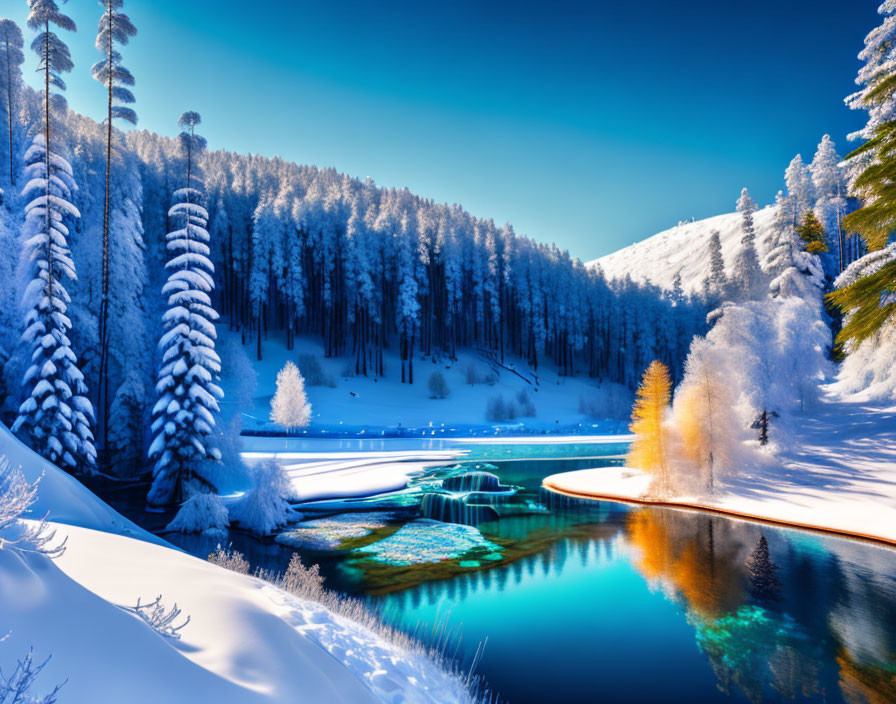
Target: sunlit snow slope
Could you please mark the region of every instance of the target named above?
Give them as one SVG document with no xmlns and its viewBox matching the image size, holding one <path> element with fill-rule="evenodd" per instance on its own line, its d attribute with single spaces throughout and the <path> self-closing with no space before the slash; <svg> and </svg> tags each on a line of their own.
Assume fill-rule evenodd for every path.
<svg viewBox="0 0 896 704">
<path fill-rule="evenodd" d="M 712 232 L 718 229 L 727 273 L 731 275 L 731 266 L 740 247 L 741 232 L 741 217 L 739 213 L 730 213 L 698 221 L 682 224 L 624 248 L 604 257 L 589 262 L 588 266 L 600 266 L 608 279 L 621 278 L 628 274 L 637 282 L 649 281 L 663 288 L 671 289 L 676 273 L 680 273 L 684 291 L 700 290 L 709 269 L 709 243 Z M 774 207 L 766 207 L 755 214 L 757 233 L 757 248 L 761 260 L 769 249 L 769 240 L 774 214 Z"/>
</svg>

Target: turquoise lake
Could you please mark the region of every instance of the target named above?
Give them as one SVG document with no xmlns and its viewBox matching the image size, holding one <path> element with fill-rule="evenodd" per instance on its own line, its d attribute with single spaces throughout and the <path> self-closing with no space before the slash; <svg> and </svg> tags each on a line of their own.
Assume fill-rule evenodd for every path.
<svg viewBox="0 0 896 704">
<path fill-rule="evenodd" d="M 501 700 L 513 704 L 557 702 L 832 702 L 879 704 L 896 701 L 896 551 L 866 543 L 688 512 L 566 499 L 541 489 L 542 478 L 560 471 L 620 464 L 625 443 L 470 444 L 463 460 L 414 481 L 425 488 L 466 471 L 487 471 L 516 492 L 509 498 L 481 493 L 463 494 L 479 508 L 459 512 L 500 552 L 461 561 L 447 559 L 430 565 L 382 565 L 351 551 L 298 550 L 305 563 L 318 562 L 329 587 L 367 600 L 393 626 L 424 637 L 433 626 L 453 633 L 448 652 L 467 665 L 482 642 L 485 646 L 477 671 Z M 257 565 L 281 568 L 293 550 L 243 539 L 233 542 Z M 419 519 L 420 499 L 411 496 L 393 520 L 398 526 Z M 357 508 L 377 511 L 379 498 Z M 439 550 L 435 529 L 428 549 Z"/>
</svg>

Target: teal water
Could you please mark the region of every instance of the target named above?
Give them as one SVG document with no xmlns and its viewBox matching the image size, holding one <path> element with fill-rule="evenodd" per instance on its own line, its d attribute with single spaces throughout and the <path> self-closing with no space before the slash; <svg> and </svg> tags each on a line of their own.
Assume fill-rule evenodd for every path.
<svg viewBox="0 0 896 704">
<path fill-rule="evenodd" d="M 318 563 L 329 587 L 367 600 L 394 626 L 426 638 L 428 625 L 457 635 L 446 650 L 468 664 L 481 643 L 486 645 L 477 671 L 505 703 L 520 704 L 555 702 L 812 702 L 856 704 L 896 703 L 896 551 L 864 543 L 694 513 L 568 499 L 541 490 L 542 478 L 558 472 L 620 464 L 625 443 L 497 444 L 470 443 L 460 464 L 435 470 L 415 482 L 406 507 L 394 516 L 392 530 L 419 519 L 422 494 L 438 490 L 442 478 L 471 470 L 496 474 L 501 488 L 514 487 L 512 496 L 473 492 L 461 497 L 489 509 L 457 512 L 458 518 L 476 527 L 455 526 L 458 532 L 478 531 L 492 552 L 450 560 L 448 554 L 452 531 L 416 523 L 412 534 L 426 543 L 403 547 L 408 554 L 446 552 L 445 559 L 428 564 L 391 563 L 351 550 L 297 550 L 306 564 Z M 293 550 L 236 536 L 233 544 L 256 566 L 283 569 Z M 365 510 L 379 510 L 376 498 Z M 185 546 L 200 555 L 206 548 Z"/>
<path fill-rule="evenodd" d="M 393 625 L 413 632 L 420 623 L 447 623 L 461 631 L 460 653 L 470 656 L 480 642 L 487 642 L 478 670 L 506 702 L 840 702 L 877 704 L 896 701 L 896 551 L 863 543 L 686 512 L 554 499 L 539 491 L 541 479 L 548 474 L 595 465 L 595 460 L 553 459 L 549 457 L 616 455 L 625 448 L 611 446 L 531 447 L 541 459 L 523 459 L 524 446 L 475 448 L 472 461 L 488 459 L 502 483 L 520 486 L 520 493 L 547 504 L 548 513 L 511 516 L 477 526 L 484 536 L 540 548 L 505 565 L 401 588 L 399 574 L 393 591 L 370 597 Z M 757 547 L 764 536 L 768 553 Z"/>
</svg>

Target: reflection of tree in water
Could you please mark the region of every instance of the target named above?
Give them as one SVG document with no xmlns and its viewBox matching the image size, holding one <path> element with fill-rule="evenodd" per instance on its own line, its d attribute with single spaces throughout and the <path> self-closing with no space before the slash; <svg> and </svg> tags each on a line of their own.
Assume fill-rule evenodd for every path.
<svg viewBox="0 0 896 704">
<path fill-rule="evenodd" d="M 707 656 L 714 671 L 721 691 L 730 694 L 734 688 L 740 689 L 752 701 L 761 701 L 766 684 L 785 697 L 810 696 L 818 692 L 818 672 L 807 652 L 808 640 L 791 617 L 772 608 L 780 598 L 780 585 L 766 541 L 755 526 L 714 517 L 670 511 L 646 510 L 633 513 L 627 526 L 629 541 L 635 549 L 634 564 L 651 585 L 657 586 L 687 608 L 688 622 L 694 627 L 697 644 Z"/>
<path fill-rule="evenodd" d="M 847 650 L 843 648 L 836 658 L 840 673 L 840 688 L 844 698 L 849 704 L 891 704 L 896 701 L 896 668 L 892 665 L 888 666 L 858 664 Z"/>
<path fill-rule="evenodd" d="M 880 704 L 896 702 L 896 601 L 891 597 L 896 580 L 887 566 L 892 564 L 891 552 L 869 549 L 864 552 L 844 550 L 844 559 L 862 568 L 844 571 L 844 588 L 828 618 L 832 634 L 837 644 L 836 661 L 839 671 L 839 688 L 845 701 L 851 704 Z"/>
<path fill-rule="evenodd" d="M 771 561 L 766 537 L 762 535 L 746 562 L 749 594 L 758 604 L 778 602 L 780 598 L 780 583 L 777 577 L 777 566 Z"/>
</svg>

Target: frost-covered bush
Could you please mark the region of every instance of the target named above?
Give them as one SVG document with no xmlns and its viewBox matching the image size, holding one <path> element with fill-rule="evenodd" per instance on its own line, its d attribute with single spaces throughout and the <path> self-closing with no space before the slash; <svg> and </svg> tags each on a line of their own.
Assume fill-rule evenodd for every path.
<svg viewBox="0 0 896 704">
<path fill-rule="evenodd" d="M 579 396 L 578 412 L 594 419 L 617 419 L 628 418 L 634 399 L 632 391 L 620 384 L 605 381 L 597 389 Z"/>
<path fill-rule="evenodd" d="M 223 568 L 242 574 L 249 574 L 250 564 L 241 553 L 224 548 L 219 544 L 214 552 L 208 555 L 207 560 L 211 563 Z"/>
<path fill-rule="evenodd" d="M 280 464 L 272 459 L 257 464 L 253 469 L 253 487 L 230 507 L 230 518 L 244 528 L 258 535 L 266 535 L 289 522 L 297 520 L 301 517 L 291 507 L 287 500 L 291 490 L 288 479 Z"/>
<path fill-rule="evenodd" d="M 502 393 L 496 393 L 488 399 L 486 407 L 486 419 L 490 422 L 503 423 L 510 422 L 516 419 L 518 415 L 518 410 L 515 404 L 512 400 L 506 400 Z"/>
<path fill-rule="evenodd" d="M 493 386 L 497 380 L 493 372 L 489 371 L 484 371 L 474 362 L 469 362 L 464 370 L 466 383 L 470 385 L 484 384 L 489 386 Z"/>
<path fill-rule="evenodd" d="M 182 623 L 176 626 L 176 621 L 181 617 L 182 611 L 176 603 L 170 608 L 164 607 L 161 594 L 154 601 L 144 604 L 138 599 L 136 606 L 124 608 L 137 616 L 158 633 L 173 640 L 179 640 L 181 636 L 180 632 L 192 619 L 187 615 Z"/>
<path fill-rule="evenodd" d="M 227 509 L 217 495 L 212 493 L 197 493 L 191 497 L 183 504 L 174 518 L 166 527 L 167 531 L 184 533 L 225 532 L 229 524 L 228 513 Z"/>
<path fill-rule="evenodd" d="M 534 417 L 536 414 L 536 410 L 534 402 L 527 389 L 521 388 L 516 397 L 516 404 L 518 411 L 518 415 L 522 417 Z"/>
<path fill-rule="evenodd" d="M 40 553 L 52 558 L 59 556 L 65 551 L 64 542 L 53 545 L 56 531 L 49 529 L 46 520 L 26 523 L 20 520 L 36 499 L 39 480 L 32 483 L 28 482 L 20 470 L 13 468 L 5 457 L 0 457 L 0 549 Z"/>
<path fill-rule="evenodd" d="M 336 387 L 336 382 L 334 378 L 324 370 L 322 365 L 317 355 L 311 354 L 300 354 L 298 357 L 298 365 L 307 386 L 313 386 Z"/>
<path fill-rule="evenodd" d="M 428 386 L 430 398 L 435 399 L 444 399 L 451 393 L 443 374 L 439 370 L 435 370 L 431 374 L 428 381 Z"/>
</svg>

